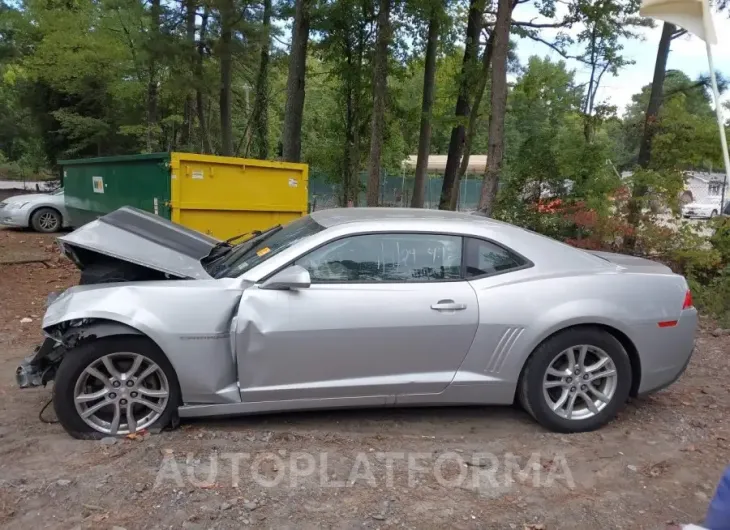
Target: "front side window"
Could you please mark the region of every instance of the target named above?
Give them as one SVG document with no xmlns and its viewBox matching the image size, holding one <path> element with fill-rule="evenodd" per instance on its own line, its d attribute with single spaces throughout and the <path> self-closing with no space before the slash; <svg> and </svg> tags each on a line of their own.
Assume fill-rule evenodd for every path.
<svg viewBox="0 0 730 530">
<path fill-rule="evenodd" d="M 422 282 L 456 280 L 461 279 L 462 237 L 457 236 L 432 234 L 390 233 L 353 236 L 337 240 L 317 249 L 297 260 L 296 264 L 308 269 L 313 283 Z"/>
<path fill-rule="evenodd" d="M 521 268 L 530 262 L 508 250 L 498 245 L 487 241 L 474 238 L 467 238 L 465 246 L 465 250 L 466 278 L 469 279 L 482 276 L 504 272 Z"/>
</svg>

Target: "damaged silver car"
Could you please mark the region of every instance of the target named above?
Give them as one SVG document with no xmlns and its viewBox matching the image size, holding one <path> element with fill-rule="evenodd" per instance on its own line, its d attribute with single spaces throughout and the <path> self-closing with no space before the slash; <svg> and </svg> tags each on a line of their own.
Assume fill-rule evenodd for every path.
<svg viewBox="0 0 730 530">
<path fill-rule="evenodd" d="M 629 396 L 652 392 L 673 383 L 684 371 L 693 350 L 697 317 L 685 279 L 661 264 L 636 257 L 580 250 L 528 231 L 480 216 L 431 210 L 353 208 L 319 211 L 290 223 L 222 242 L 132 208 L 121 208 L 59 239 L 64 253 L 82 270 L 81 284 L 51 298 L 42 325 L 48 339 L 16 371 L 20 387 L 42 386 L 53 380 L 53 404 L 61 424 L 73 436 L 83 438 L 121 435 L 174 424 L 178 417 L 228 415 L 300 409 L 426 405 L 510 404 L 517 399 L 538 422 L 553 431 L 574 432 L 596 429 L 613 418 Z"/>
</svg>

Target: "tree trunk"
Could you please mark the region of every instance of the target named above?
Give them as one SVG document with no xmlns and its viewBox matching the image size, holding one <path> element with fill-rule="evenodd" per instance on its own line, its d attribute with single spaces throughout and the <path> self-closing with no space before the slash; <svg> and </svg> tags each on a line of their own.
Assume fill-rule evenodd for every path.
<svg viewBox="0 0 730 530">
<path fill-rule="evenodd" d="M 283 145 L 282 151 L 283 159 L 290 162 L 299 162 L 301 158 L 301 134 L 302 120 L 305 96 L 305 78 L 307 49 L 309 34 L 311 0 L 296 0 L 295 18 L 292 33 L 292 44 L 290 53 L 287 86 L 287 95 L 282 139 Z"/>
<path fill-rule="evenodd" d="M 511 0 L 499 0 L 495 28 L 494 48 L 492 60 L 491 99 L 487 161 L 485 174 L 481 192 L 478 210 L 488 216 L 492 214 L 503 164 L 504 148 L 504 126 L 507 96 L 507 87 L 506 70 L 512 9 L 514 5 Z"/>
<path fill-rule="evenodd" d="M 419 140 L 413 193 L 411 207 L 420 208 L 424 207 L 424 198 L 430 148 L 432 109 L 434 98 L 436 58 L 439 36 L 439 24 L 441 13 L 441 6 L 433 6 L 429 22 L 425 58 L 425 64 L 423 82 L 423 90 Z"/>
<path fill-rule="evenodd" d="M 451 198 L 464 145 L 465 131 L 464 119 L 470 114 L 469 98 L 473 68 L 478 51 L 478 41 L 481 28 L 481 19 L 484 7 L 484 0 L 470 0 L 465 47 L 459 83 L 459 92 L 456 103 L 455 114 L 459 122 L 452 130 L 448 150 L 447 159 L 439 204 L 439 209 L 451 209 Z"/>
<path fill-rule="evenodd" d="M 385 111 L 387 88 L 388 59 L 390 39 L 390 14 L 391 0 L 379 0 L 379 10 L 377 20 L 377 35 L 375 49 L 373 87 L 373 105 L 371 127 L 370 149 L 368 165 L 367 206 L 378 206 L 380 191 L 380 177 L 382 150 L 384 139 Z"/>
<path fill-rule="evenodd" d="M 594 86 L 597 66 L 596 61 L 596 26 L 594 22 L 591 33 L 590 44 L 590 58 L 591 70 L 585 102 L 583 109 L 584 119 L 584 138 L 587 144 L 591 143 L 593 126 L 592 120 L 593 100 L 592 96 L 597 88 Z"/>
<path fill-rule="evenodd" d="M 149 55 L 148 72 L 147 97 L 147 118 L 146 137 L 147 151 L 153 151 L 156 147 L 156 142 L 152 132 L 157 128 L 158 118 L 158 89 L 156 72 L 157 40 L 160 33 L 161 17 L 161 5 L 160 0 L 151 0 L 150 8 L 151 22 L 151 31 L 150 40 L 147 47 Z"/>
<path fill-rule="evenodd" d="M 205 41 L 209 16 L 209 9 L 206 4 L 201 20 L 200 35 L 197 47 L 198 54 L 195 69 L 196 101 L 196 107 L 204 153 L 211 154 L 213 151 L 205 109 L 203 89 L 204 85 L 203 76 L 203 62 L 205 54 Z"/>
<path fill-rule="evenodd" d="M 221 136 L 221 155 L 226 156 L 233 156 L 234 152 L 232 122 L 232 71 L 233 67 L 232 48 L 233 28 L 235 13 L 235 8 L 233 0 L 221 0 L 220 6 L 221 28 L 219 47 L 220 75 L 220 92 L 219 101 Z"/>
<path fill-rule="evenodd" d="M 253 111 L 251 118 L 253 128 L 254 148 L 254 153 L 257 158 L 262 159 L 267 159 L 269 150 L 268 137 L 268 78 L 270 47 L 270 33 L 272 6 L 272 0 L 264 0 L 263 21 L 261 50 L 259 67 L 256 84 L 256 92 Z"/>
<path fill-rule="evenodd" d="M 648 106 L 646 112 L 644 129 L 640 145 L 638 160 L 638 165 L 643 168 L 647 168 L 649 164 L 651 156 L 651 143 L 655 130 L 656 121 L 662 100 L 664 79 L 666 74 L 666 67 L 672 39 L 672 34 L 677 30 L 675 25 L 668 23 L 664 23 L 656 58 L 655 67 Z"/>
<path fill-rule="evenodd" d="M 471 107 L 461 163 L 454 183 L 451 200 L 450 209 L 455 211 L 458 205 L 460 190 L 460 182 L 466 174 L 469 164 L 473 141 L 476 134 L 476 128 L 480 107 L 489 77 L 489 73 L 494 45 L 494 32 L 492 31 L 489 36 L 482 58 L 482 69 L 481 74 L 476 92 L 474 96 L 474 101 Z"/>
<path fill-rule="evenodd" d="M 662 100 L 667 61 L 670 50 L 672 37 L 676 30 L 676 25 L 664 22 L 662 34 L 660 38 L 651 88 L 649 102 L 647 108 L 643 133 L 640 144 L 638 159 L 638 165 L 642 168 L 648 168 L 651 158 L 651 144 L 655 131 L 657 119 Z M 638 227 L 641 214 L 643 199 L 648 190 L 646 186 L 637 183 L 632 191 L 632 196 L 629 203 L 627 223 L 634 228 Z M 636 238 L 633 233 L 624 237 L 624 245 L 627 251 L 631 252 L 635 250 Z"/>
<path fill-rule="evenodd" d="M 351 201 L 353 206 L 357 206 L 360 187 L 360 169 L 361 125 L 362 82 L 363 68 L 363 62 L 366 40 L 365 23 L 361 22 L 359 26 L 356 48 L 355 49 L 354 66 L 355 68 L 352 83 L 352 137 L 350 146 L 349 161 L 349 186 L 346 199 L 345 206 L 349 205 Z"/>
<path fill-rule="evenodd" d="M 363 39 L 362 32 L 354 40 L 349 34 L 345 38 L 344 46 L 347 69 L 343 74 L 343 84 L 345 91 L 345 131 L 344 152 L 342 168 L 343 172 L 341 206 L 347 206 L 356 203 L 359 180 L 359 130 L 360 80 L 362 64 L 362 53 Z"/>
<path fill-rule="evenodd" d="M 346 105 L 345 112 L 345 137 L 343 154 L 342 173 L 342 193 L 340 203 L 341 206 L 347 206 L 349 199 L 349 195 L 352 185 L 353 173 L 351 170 L 353 166 L 351 159 L 354 129 L 353 116 L 354 115 L 352 86 L 349 80 L 345 83 L 345 101 Z M 351 59 L 351 50 L 347 49 L 346 52 L 348 64 L 350 67 Z"/>
<path fill-rule="evenodd" d="M 190 68 L 190 72 L 194 72 L 196 63 L 195 27 L 197 4 L 197 0 L 185 0 L 186 41 L 186 55 L 185 60 Z M 183 115 L 183 121 L 180 140 L 180 145 L 184 148 L 189 147 L 192 129 L 193 113 L 193 98 L 192 93 L 188 91 L 185 97 Z"/>
</svg>

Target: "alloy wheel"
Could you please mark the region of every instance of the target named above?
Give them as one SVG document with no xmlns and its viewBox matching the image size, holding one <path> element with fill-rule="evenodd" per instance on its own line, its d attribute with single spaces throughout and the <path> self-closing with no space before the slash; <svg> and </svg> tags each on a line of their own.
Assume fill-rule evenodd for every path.
<svg viewBox="0 0 730 530">
<path fill-rule="evenodd" d="M 38 222 L 41 228 L 45 231 L 51 232 L 57 230 L 59 223 L 59 219 L 54 213 L 50 212 L 44 212 L 39 216 Z"/>
<path fill-rule="evenodd" d="M 74 402 L 76 410 L 83 421 L 95 430 L 110 435 L 120 435 L 133 433 L 154 424 L 162 415 L 167 405 L 170 394 L 169 382 L 164 372 L 155 362 L 143 355 L 129 352 L 108 354 L 96 360 L 86 367 L 77 380 L 74 389 Z"/>
<path fill-rule="evenodd" d="M 559 416 L 569 420 L 583 420 L 599 414 L 612 400 L 618 385 L 618 377 L 616 367 L 612 359 L 604 350 L 592 345 L 577 345 L 561 351 L 549 364 L 543 379 L 543 395 L 550 409 Z"/>
</svg>

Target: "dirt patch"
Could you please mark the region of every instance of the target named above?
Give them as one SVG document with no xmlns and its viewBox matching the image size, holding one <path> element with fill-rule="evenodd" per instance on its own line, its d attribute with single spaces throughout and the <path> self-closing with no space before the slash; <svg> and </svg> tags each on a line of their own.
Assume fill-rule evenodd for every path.
<svg viewBox="0 0 730 530">
<path fill-rule="evenodd" d="M 47 293 L 75 284 L 79 278 L 72 265 L 56 257 L 52 236 L 0 229 L 0 256 L 30 247 L 49 256 L 48 264 L 0 266 L 0 524 L 4 528 L 221 528 L 474 528 L 507 529 L 664 528 L 671 522 L 701 522 L 720 475 L 730 460 L 729 336 L 714 337 L 703 329 L 687 373 L 674 386 L 653 396 L 630 403 L 617 420 L 598 432 L 569 436 L 546 433 L 516 407 L 344 411 L 269 415 L 184 423 L 178 430 L 111 443 L 72 440 L 58 425 L 41 423 L 37 415 L 50 396 L 50 389 L 18 391 L 14 383 L 14 368 L 41 337 L 39 322 Z"/>
<path fill-rule="evenodd" d="M 61 256 L 55 241 L 57 236 L 50 234 L 40 234 L 20 229 L 0 229 L 0 262 L 10 262 L 30 259 L 39 260 L 31 263 L 0 264 L 0 333 L 3 349 L 18 344 L 28 344 L 41 339 L 40 320 L 43 316 L 46 298 L 50 292 L 62 290 L 78 283 L 78 271 L 71 262 Z M 24 319 L 31 319 L 31 322 L 20 322 Z"/>
</svg>

